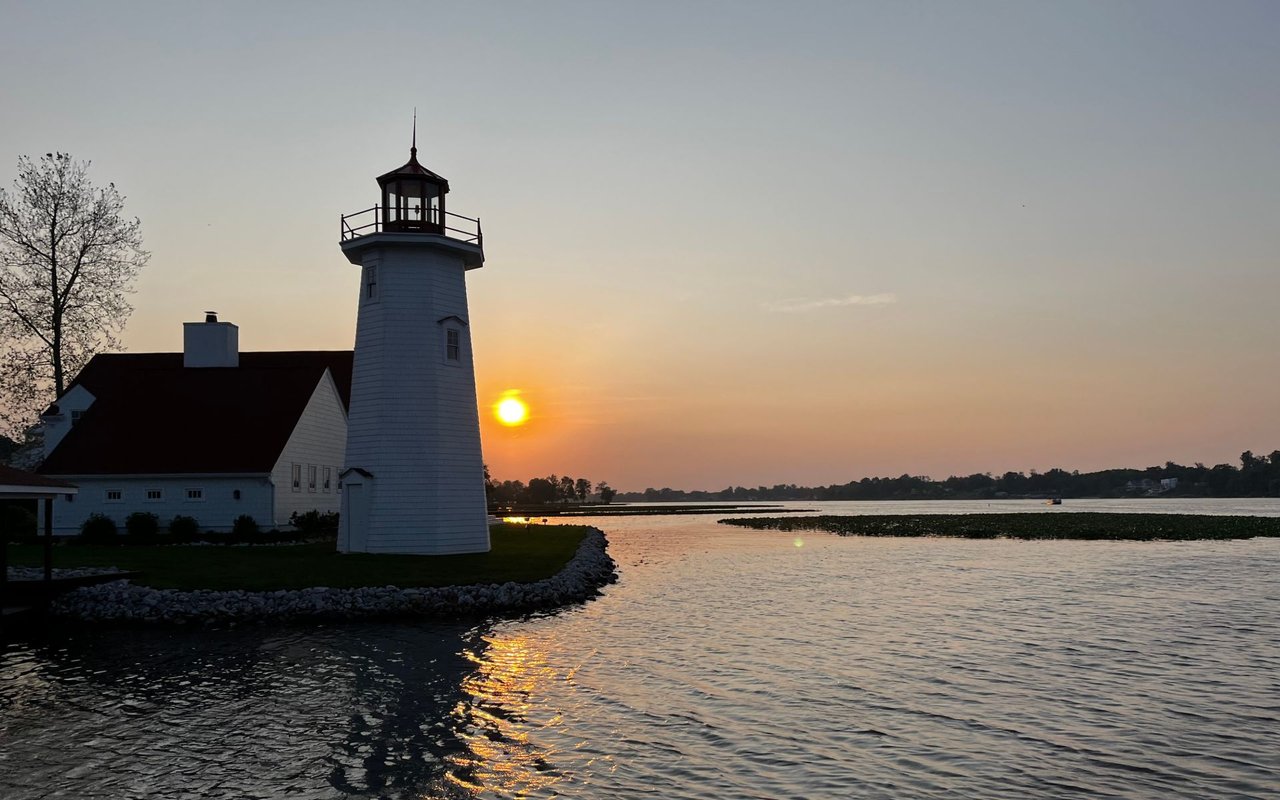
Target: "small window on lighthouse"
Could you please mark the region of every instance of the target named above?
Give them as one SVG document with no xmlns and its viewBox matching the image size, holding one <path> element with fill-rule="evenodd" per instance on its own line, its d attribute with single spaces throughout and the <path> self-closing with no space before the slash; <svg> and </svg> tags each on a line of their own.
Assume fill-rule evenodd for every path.
<svg viewBox="0 0 1280 800">
<path fill-rule="evenodd" d="M 369 265 L 365 267 L 365 275 L 364 279 L 365 287 L 365 295 L 366 299 L 377 299 L 377 293 L 378 269 L 377 265 Z"/>
<path fill-rule="evenodd" d="M 446 330 L 446 359 L 449 361 L 460 361 L 460 332 L 456 329 L 450 328 Z"/>
</svg>

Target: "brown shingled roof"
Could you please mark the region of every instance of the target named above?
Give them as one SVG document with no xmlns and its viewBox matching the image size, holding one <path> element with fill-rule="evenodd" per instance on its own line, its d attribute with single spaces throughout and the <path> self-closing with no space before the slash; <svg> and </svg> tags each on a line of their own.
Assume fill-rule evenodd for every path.
<svg viewBox="0 0 1280 800">
<path fill-rule="evenodd" d="M 326 368 L 330 370 L 345 407 L 349 403 L 352 362 L 352 351 L 241 352 L 236 368 L 184 368 L 182 353 L 110 354 L 96 355 L 71 384 L 84 386 L 96 399 L 41 466 L 42 474 L 93 474 L 267 473 L 272 469 Z"/>
<path fill-rule="evenodd" d="M 6 466 L 0 464 L 0 486 L 19 487 L 30 487 L 38 489 L 75 489 L 75 485 L 65 482 Z"/>
</svg>

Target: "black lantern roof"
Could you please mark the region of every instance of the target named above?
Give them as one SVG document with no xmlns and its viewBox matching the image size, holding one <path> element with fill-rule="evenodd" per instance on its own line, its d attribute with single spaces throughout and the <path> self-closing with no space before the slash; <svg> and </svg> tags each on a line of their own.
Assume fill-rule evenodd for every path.
<svg viewBox="0 0 1280 800">
<path fill-rule="evenodd" d="M 417 160 L 416 135 L 416 109 L 415 111 L 409 162 L 401 167 L 377 177 L 377 182 L 381 185 L 400 178 L 409 177 L 437 184 L 442 188 L 441 194 L 449 192 L 449 185 L 447 179 L 422 166 Z"/>
<path fill-rule="evenodd" d="M 412 147 L 410 160 L 406 164 L 377 178 L 378 184 L 384 184 L 390 181 L 407 176 L 425 180 L 440 185 L 445 193 L 449 191 L 449 185 L 447 179 L 422 166 L 417 160 L 416 155 L 417 147 Z"/>
</svg>

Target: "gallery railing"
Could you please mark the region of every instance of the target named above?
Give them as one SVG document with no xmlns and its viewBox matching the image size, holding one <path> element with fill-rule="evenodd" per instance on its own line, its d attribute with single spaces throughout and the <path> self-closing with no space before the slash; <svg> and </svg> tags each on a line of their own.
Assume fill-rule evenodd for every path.
<svg viewBox="0 0 1280 800">
<path fill-rule="evenodd" d="M 434 233 L 482 247 L 482 232 L 479 218 L 472 218 L 446 211 L 441 219 L 439 214 L 429 211 L 426 220 L 408 215 L 402 218 L 391 218 L 397 214 L 385 215 L 381 206 L 375 206 L 364 210 L 341 216 L 340 229 L 340 241 L 347 241 L 375 233 L 390 232 Z M 390 209 L 396 213 L 400 209 Z"/>
</svg>

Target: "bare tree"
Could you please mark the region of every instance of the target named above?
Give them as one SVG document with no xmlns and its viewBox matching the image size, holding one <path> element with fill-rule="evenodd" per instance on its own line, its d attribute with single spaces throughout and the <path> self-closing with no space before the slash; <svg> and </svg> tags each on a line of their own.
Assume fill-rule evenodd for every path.
<svg viewBox="0 0 1280 800">
<path fill-rule="evenodd" d="M 41 409 L 64 391 L 67 383 L 96 352 L 118 346 L 118 336 L 133 309 L 126 299 L 150 254 L 141 248 L 140 220 L 122 217 L 124 199 L 112 184 L 96 189 L 88 178 L 89 162 L 75 162 L 68 153 L 49 153 L 36 160 L 21 156 L 12 190 L 0 189 L 0 429 L 21 435 L 36 420 Z"/>
</svg>

